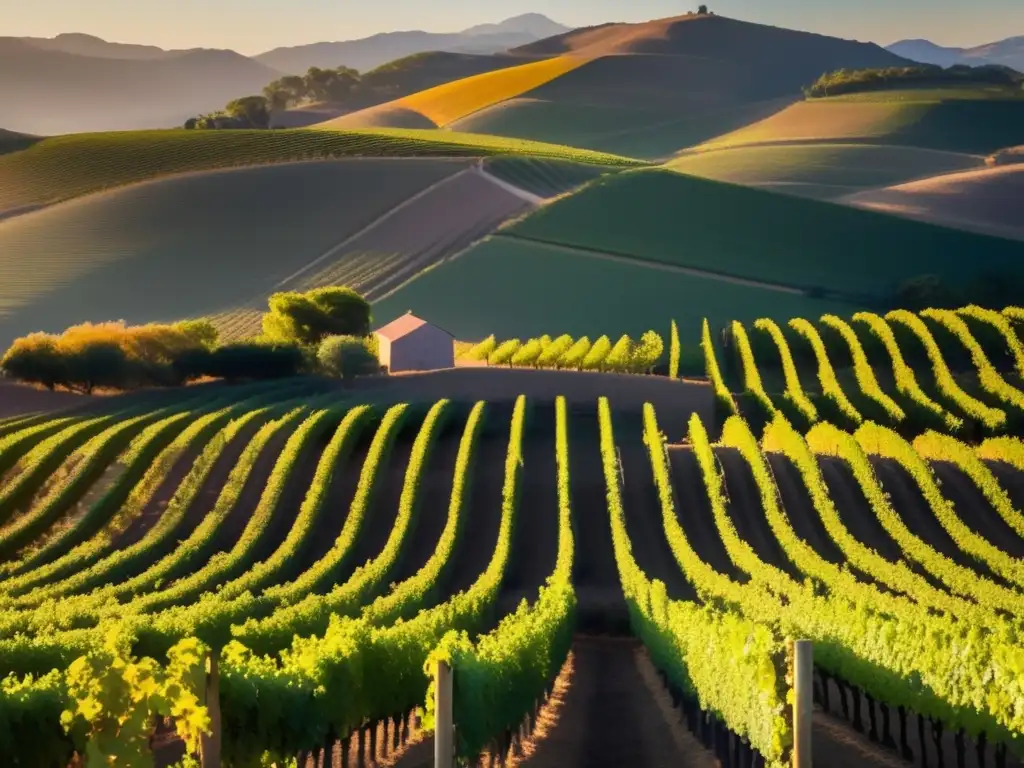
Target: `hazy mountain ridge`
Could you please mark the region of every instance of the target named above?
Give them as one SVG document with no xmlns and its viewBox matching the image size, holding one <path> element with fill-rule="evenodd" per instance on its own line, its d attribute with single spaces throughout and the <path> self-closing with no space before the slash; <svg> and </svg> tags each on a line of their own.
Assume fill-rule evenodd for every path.
<svg viewBox="0 0 1024 768">
<path fill-rule="evenodd" d="M 1017 36 L 971 48 L 941 46 L 924 39 L 902 40 L 887 46 L 887 50 L 917 62 L 947 67 L 959 64 L 973 66 L 979 66 L 988 64 L 1006 66 L 1024 73 L 1024 36 Z"/>
<path fill-rule="evenodd" d="M 257 55 L 252 58 L 287 74 L 301 74 L 312 66 L 326 68 L 344 65 L 362 71 L 373 69 L 390 61 L 414 54 L 432 51 L 443 51 L 457 53 L 490 54 L 500 52 L 570 31 L 570 27 L 559 24 L 540 14 L 525 14 L 494 24 L 483 24 L 455 33 L 433 33 L 416 30 L 381 33 L 357 40 L 319 42 L 306 45 L 277 48 Z"/>
</svg>

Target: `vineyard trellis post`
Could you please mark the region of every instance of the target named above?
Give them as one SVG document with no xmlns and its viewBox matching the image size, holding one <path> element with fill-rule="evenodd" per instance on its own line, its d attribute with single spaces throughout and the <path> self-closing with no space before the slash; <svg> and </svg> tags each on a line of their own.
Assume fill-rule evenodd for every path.
<svg viewBox="0 0 1024 768">
<path fill-rule="evenodd" d="M 812 749 L 813 687 L 813 643 L 809 640 L 797 640 L 794 642 L 793 667 L 794 692 L 793 719 L 794 746 L 792 768 L 812 768 Z"/>
<path fill-rule="evenodd" d="M 437 665 L 435 693 L 435 731 L 434 738 L 435 768 L 451 768 L 454 764 L 453 689 L 453 672 L 450 666 L 443 660 L 438 660 Z"/>
</svg>

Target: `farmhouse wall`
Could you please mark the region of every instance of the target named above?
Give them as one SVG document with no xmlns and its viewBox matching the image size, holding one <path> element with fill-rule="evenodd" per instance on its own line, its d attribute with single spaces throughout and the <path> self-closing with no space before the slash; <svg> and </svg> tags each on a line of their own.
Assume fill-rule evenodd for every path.
<svg viewBox="0 0 1024 768">
<path fill-rule="evenodd" d="M 426 324 L 386 344 L 381 338 L 381 364 L 388 366 L 389 371 L 394 372 L 443 369 L 454 367 L 454 340 L 447 332 L 430 324 Z"/>
</svg>

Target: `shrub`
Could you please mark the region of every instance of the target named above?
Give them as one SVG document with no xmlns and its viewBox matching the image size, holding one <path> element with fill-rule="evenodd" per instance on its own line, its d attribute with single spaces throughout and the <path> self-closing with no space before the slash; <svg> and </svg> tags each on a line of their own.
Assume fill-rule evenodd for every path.
<svg viewBox="0 0 1024 768">
<path fill-rule="evenodd" d="M 220 347 L 214 350 L 195 349 L 181 356 L 175 363 L 175 369 L 184 381 L 205 377 L 221 378 L 230 381 L 274 379 L 297 375 L 307 369 L 307 355 L 299 345 L 279 342 L 241 342 Z"/>
<path fill-rule="evenodd" d="M 329 336 L 322 341 L 318 349 L 317 358 L 322 369 L 330 375 L 348 380 L 357 376 L 376 374 L 380 369 L 379 360 L 369 347 L 365 338 L 349 336 Z"/>
<path fill-rule="evenodd" d="M 43 385 L 52 390 L 57 385 L 64 384 L 67 374 L 67 366 L 66 361 L 58 349 L 56 337 L 42 333 L 35 333 L 15 341 L 0 362 L 0 368 L 7 377 L 23 382 Z"/>
<path fill-rule="evenodd" d="M 264 335 L 269 339 L 279 342 L 293 342 L 310 346 L 317 345 L 328 336 L 369 336 L 372 320 L 370 304 L 356 291 L 342 286 L 333 286 L 313 290 L 306 293 L 286 292 L 273 294 L 269 301 L 269 311 L 263 317 L 262 324 Z"/>
</svg>

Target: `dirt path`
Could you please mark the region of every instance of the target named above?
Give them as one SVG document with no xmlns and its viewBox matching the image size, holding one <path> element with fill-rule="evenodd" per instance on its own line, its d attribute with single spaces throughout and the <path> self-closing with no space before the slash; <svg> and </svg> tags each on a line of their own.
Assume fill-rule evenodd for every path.
<svg viewBox="0 0 1024 768">
<path fill-rule="evenodd" d="M 725 471 L 725 481 L 728 497 L 728 510 L 739 537 L 750 545 L 761 560 L 787 573 L 798 581 L 803 581 L 804 575 L 788 559 L 774 535 L 763 510 L 759 491 L 750 466 L 739 451 L 732 449 L 716 448 L 715 452 Z"/>
<path fill-rule="evenodd" d="M 559 520 L 555 442 L 555 410 L 549 405 L 535 405 L 529 417 L 524 438 L 522 482 L 519 503 L 519 514 L 513 532 L 511 557 L 499 598 L 497 611 L 500 616 L 513 612 L 523 598 L 531 602 L 537 598 L 538 591 L 554 568 L 557 559 Z"/>
<path fill-rule="evenodd" d="M 629 633 L 629 617 L 619 577 L 613 549 L 605 483 L 600 448 L 598 424 L 592 407 L 571 419 L 569 431 L 570 455 L 570 492 L 572 508 L 574 512 L 575 556 L 573 579 L 578 599 L 577 624 L 581 631 Z"/>
<path fill-rule="evenodd" d="M 456 594 L 468 588 L 485 570 L 493 555 L 500 527 L 505 460 L 507 453 L 512 409 L 504 404 L 488 404 L 485 414 L 486 421 L 478 438 L 478 444 L 472 466 L 472 482 L 465 502 L 463 527 L 454 554 L 454 565 L 441 579 L 439 594 L 445 597 Z"/>
<path fill-rule="evenodd" d="M 669 454 L 673 487 L 675 492 L 677 518 L 690 544 L 701 559 L 717 571 L 744 584 L 750 578 L 733 563 L 716 528 L 713 514 L 700 467 L 695 454 L 690 448 L 669 447 Z"/>
<path fill-rule="evenodd" d="M 448 420 L 424 466 L 413 518 L 407 531 L 402 553 L 387 581 L 398 583 L 414 575 L 427 561 L 433 553 L 446 523 L 453 484 L 453 476 L 460 443 L 466 420 L 463 413 L 459 413 Z"/>
<path fill-rule="evenodd" d="M 159 485 L 139 515 L 133 519 L 126 528 L 113 538 L 112 549 L 119 549 L 130 546 L 138 542 L 160 519 L 181 483 L 186 476 L 209 442 L 212 437 L 200 443 L 196 441 L 190 442 L 175 460 L 165 478 Z"/>
<path fill-rule="evenodd" d="M 642 423 L 636 417 L 616 419 L 616 435 L 622 461 L 625 480 L 623 491 L 623 501 L 627 530 L 636 562 L 648 578 L 661 580 L 666 586 L 668 596 L 674 599 L 695 600 L 696 594 L 672 551 L 664 531 L 661 507 L 653 477 L 648 449 L 642 441 Z"/>
<path fill-rule="evenodd" d="M 1024 540 L 1008 525 L 991 505 L 973 480 L 952 463 L 946 462 L 934 461 L 930 463 L 938 479 L 943 495 L 954 504 L 958 517 L 973 531 L 1015 558 L 1024 557 Z"/>
<path fill-rule="evenodd" d="M 872 456 L 870 460 L 885 490 L 889 495 L 893 507 L 910 530 L 933 548 L 963 566 L 971 569 L 979 574 L 1001 582 L 984 564 L 969 555 L 959 548 L 937 520 L 915 480 L 895 461 Z"/>
<path fill-rule="evenodd" d="M 578 637 L 573 645 L 574 669 L 557 721 L 546 735 L 534 744 L 532 754 L 520 763 L 525 768 L 592 768 L 632 766 L 639 768 L 710 768 L 716 764 L 713 757 L 682 727 L 680 715 L 665 706 L 652 686 L 650 665 L 635 639 Z"/>
</svg>

